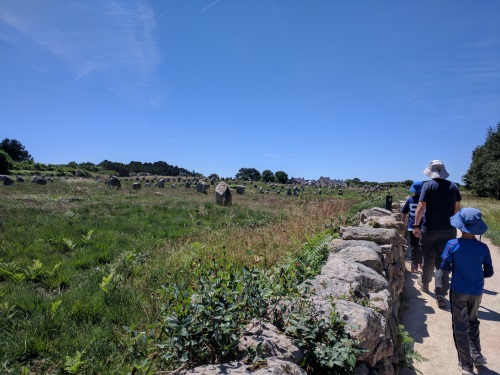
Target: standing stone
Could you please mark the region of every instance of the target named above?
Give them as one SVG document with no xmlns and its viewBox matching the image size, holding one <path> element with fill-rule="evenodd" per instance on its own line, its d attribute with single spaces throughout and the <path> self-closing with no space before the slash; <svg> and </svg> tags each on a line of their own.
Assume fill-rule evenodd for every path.
<svg viewBox="0 0 500 375">
<path fill-rule="evenodd" d="M 203 182 L 198 182 L 196 186 L 197 192 L 198 192 L 202 193 L 207 194 L 207 191 L 210 187 L 211 186 Z"/>
<path fill-rule="evenodd" d="M 6 186 L 10 186 L 14 185 L 14 180 L 12 179 L 8 176 L 2 176 L 3 181 L 3 185 Z"/>
<path fill-rule="evenodd" d="M 231 206 L 232 204 L 232 195 L 228 185 L 223 181 L 222 181 L 217 185 L 215 193 L 216 197 L 216 203 L 223 206 Z"/>
<path fill-rule="evenodd" d="M 115 176 L 109 176 L 105 181 L 106 186 L 111 187 L 115 187 L 118 189 L 122 188 L 121 187 L 121 183 L 119 179 Z"/>
<path fill-rule="evenodd" d="M 236 193 L 239 194 L 244 194 L 245 190 L 245 186 L 239 185 L 237 186 L 236 187 Z"/>
<path fill-rule="evenodd" d="M 160 179 L 159 181 L 158 179 L 158 188 L 164 188 L 165 179 L 164 181 L 164 179 Z"/>
<path fill-rule="evenodd" d="M 133 183 L 133 190 L 140 190 L 142 186 L 141 183 Z"/>
</svg>

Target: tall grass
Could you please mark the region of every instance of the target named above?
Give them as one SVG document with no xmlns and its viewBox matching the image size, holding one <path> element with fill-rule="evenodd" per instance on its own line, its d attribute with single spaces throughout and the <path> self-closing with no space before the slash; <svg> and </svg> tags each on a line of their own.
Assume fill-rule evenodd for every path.
<svg viewBox="0 0 500 375">
<path fill-rule="evenodd" d="M 467 192 L 462 192 L 463 200 L 461 203 L 461 207 L 473 207 L 481 210 L 483 214 L 483 220 L 488 224 L 488 230 L 484 235 L 489 238 L 495 246 L 500 246 L 500 200 L 497 200 L 489 198 L 481 198 L 475 197 L 471 194 Z"/>
<path fill-rule="evenodd" d="M 19 373 L 22 368 L 33 368 L 42 373 L 63 373 L 79 366 L 81 373 L 110 373 L 135 360 L 129 353 L 131 336 L 131 327 L 146 328 L 158 320 L 161 312 L 159 292 L 165 284 L 192 284 L 193 270 L 208 265 L 222 254 L 236 267 L 257 265 L 265 270 L 290 254 L 298 253 L 309 237 L 325 230 L 333 233 L 339 225 L 350 223 L 355 209 L 382 202 L 386 194 L 364 195 L 348 189 L 342 197 L 324 189 L 322 195 L 315 194 L 316 189 L 306 190 L 297 196 L 258 193 L 257 187 L 248 186 L 244 195 L 234 195 L 232 207 L 217 206 L 212 191 L 208 195 L 197 193 L 195 189 L 182 187 L 161 189 L 144 187 L 138 192 L 132 190 L 132 181 L 124 181 L 121 190 L 107 188 L 93 181 L 72 179 L 49 182 L 45 187 L 27 182 L 0 189 L 0 327 L 0 373 Z M 122 344 L 127 336 L 127 345 Z"/>
</svg>

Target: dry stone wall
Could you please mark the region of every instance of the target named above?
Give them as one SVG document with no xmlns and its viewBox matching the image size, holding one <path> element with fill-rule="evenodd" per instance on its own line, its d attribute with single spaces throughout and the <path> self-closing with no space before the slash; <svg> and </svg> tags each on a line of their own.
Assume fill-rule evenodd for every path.
<svg viewBox="0 0 500 375">
<path fill-rule="evenodd" d="M 375 208 L 361 212 L 360 226 L 340 228 L 341 239 L 334 240 L 329 246 L 330 254 L 321 272 L 312 282 L 316 293 L 310 296 L 316 311 L 320 316 L 329 317 L 332 307 L 332 297 L 335 302 L 335 310 L 345 320 L 347 329 L 354 338 L 358 339 L 365 350 L 358 356 L 354 375 L 396 375 L 399 371 L 398 367 L 399 357 L 397 332 L 400 297 L 404 283 L 406 241 L 404 237 L 405 229 L 401 220 L 401 215 L 387 210 Z M 242 352 L 247 348 L 260 343 L 266 348 L 267 357 L 265 363 L 262 367 L 237 361 L 221 365 L 203 366 L 183 372 L 190 374 L 306 374 L 298 365 L 304 357 L 299 348 L 289 339 L 271 324 L 263 322 L 252 322 L 240 340 L 239 348 Z"/>
</svg>

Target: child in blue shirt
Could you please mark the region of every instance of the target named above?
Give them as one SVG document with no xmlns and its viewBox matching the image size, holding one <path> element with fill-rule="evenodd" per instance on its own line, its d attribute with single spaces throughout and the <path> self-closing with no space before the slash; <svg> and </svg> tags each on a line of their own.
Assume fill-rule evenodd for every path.
<svg viewBox="0 0 500 375">
<path fill-rule="evenodd" d="M 473 364 L 477 366 L 487 364 L 486 359 L 481 353 L 478 312 L 483 292 L 484 278 L 493 276 L 493 268 L 491 255 L 488 246 L 476 239 L 476 235 L 481 235 L 486 232 L 487 226 L 482 219 L 482 211 L 472 208 L 463 208 L 449 219 L 451 224 L 462 232 L 461 238 L 449 240 L 443 252 L 441 268 L 445 271 L 453 273 L 450 285 L 450 298 L 452 317 L 453 336 L 458 354 L 459 364 L 462 374 L 469 375 L 474 374 Z"/>
<path fill-rule="evenodd" d="M 416 237 L 413 233 L 413 227 L 415 219 L 415 214 L 423 184 L 421 181 L 414 181 L 409 191 L 415 194 L 406 200 L 405 204 L 401 211 L 403 214 L 403 222 L 405 222 L 408 215 L 407 224 L 407 229 L 409 237 L 409 242 L 411 262 L 411 272 L 417 272 L 419 267 L 422 268 L 422 252 L 420 244 L 420 239 Z M 421 225 L 425 221 L 425 217 L 422 217 Z"/>
</svg>

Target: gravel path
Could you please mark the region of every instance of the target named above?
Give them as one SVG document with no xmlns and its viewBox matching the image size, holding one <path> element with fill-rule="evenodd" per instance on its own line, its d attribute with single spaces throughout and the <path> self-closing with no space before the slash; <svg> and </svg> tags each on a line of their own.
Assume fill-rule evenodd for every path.
<svg viewBox="0 0 500 375">
<path fill-rule="evenodd" d="M 421 274 L 407 272 L 405 276 L 401 322 L 415 342 L 414 348 L 429 361 L 414 364 L 417 370 L 402 369 L 399 374 L 406 375 L 422 374 L 427 375 L 446 375 L 451 374 L 456 375 L 461 373 L 457 366 L 457 355 L 452 336 L 451 315 L 449 301 L 445 310 L 437 308 L 434 292 L 434 281 L 430 285 L 430 293 L 421 293 L 416 280 Z M 494 276 L 485 280 L 485 287 L 479 314 L 482 352 L 488 361 L 488 365 L 475 368 L 478 375 L 500 375 L 500 248 L 493 245 L 488 239 L 483 237 L 483 241 L 488 245 L 493 259 Z M 409 262 L 406 269 L 409 270 Z"/>
</svg>

